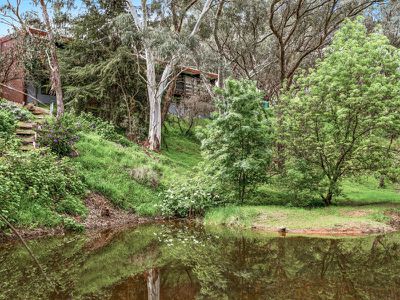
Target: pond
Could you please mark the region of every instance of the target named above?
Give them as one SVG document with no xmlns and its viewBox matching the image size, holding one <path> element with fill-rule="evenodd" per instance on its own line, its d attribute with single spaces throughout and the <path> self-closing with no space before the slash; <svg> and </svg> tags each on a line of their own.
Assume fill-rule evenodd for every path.
<svg viewBox="0 0 400 300">
<path fill-rule="evenodd" d="M 145 225 L 123 231 L 109 231 L 84 235 L 71 235 L 33 240 L 28 243 L 37 258 L 39 266 L 19 243 L 0 245 L 0 299 L 400 299 L 400 234 L 361 237 L 325 238 L 256 233 L 249 231 L 235 231 L 222 228 L 205 228 L 199 225 L 190 225 L 186 223 L 170 223 Z"/>
</svg>

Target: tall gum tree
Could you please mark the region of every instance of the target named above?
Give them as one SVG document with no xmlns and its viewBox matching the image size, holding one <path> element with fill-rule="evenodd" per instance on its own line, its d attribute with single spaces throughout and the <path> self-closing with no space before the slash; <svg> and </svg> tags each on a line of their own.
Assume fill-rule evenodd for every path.
<svg viewBox="0 0 400 300">
<path fill-rule="evenodd" d="M 127 0 L 129 12 L 132 15 L 135 26 L 142 36 L 142 44 L 144 52 L 143 58 L 146 64 L 146 73 L 147 91 L 150 109 L 148 140 L 150 150 L 159 150 L 161 145 L 161 136 L 162 114 L 161 104 L 163 96 L 171 81 L 171 76 L 182 54 L 178 51 L 169 55 L 168 59 L 161 62 L 157 55 L 158 52 L 153 45 L 154 44 L 149 33 L 153 30 L 161 29 L 162 20 L 155 20 L 151 18 L 148 9 L 148 1 L 142 0 L 141 5 L 141 18 L 137 9 L 134 5 L 132 0 Z M 186 18 L 188 18 L 189 10 L 196 4 L 202 2 L 199 0 L 191 0 L 185 5 L 180 14 L 176 13 L 177 1 L 171 1 L 168 5 L 171 12 L 171 16 L 173 23 L 173 33 L 177 34 L 181 34 L 181 38 L 186 39 L 190 39 L 194 37 L 199 30 L 203 18 L 210 8 L 212 0 L 206 0 L 203 4 L 201 12 L 197 17 L 194 25 L 191 31 L 187 31 L 184 35 L 182 29 Z M 158 79 L 156 68 L 162 67 L 161 77 Z"/>
</svg>

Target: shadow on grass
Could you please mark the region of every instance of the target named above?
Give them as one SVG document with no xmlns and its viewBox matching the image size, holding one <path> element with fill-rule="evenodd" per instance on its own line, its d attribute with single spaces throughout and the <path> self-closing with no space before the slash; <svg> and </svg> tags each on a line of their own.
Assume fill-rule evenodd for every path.
<svg viewBox="0 0 400 300">
<path fill-rule="evenodd" d="M 344 200 L 340 200 L 336 202 L 333 204 L 336 206 L 361 207 L 366 206 L 376 206 L 392 208 L 400 208 L 400 203 L 396 201 L 361 201 Z"/>
</svg>

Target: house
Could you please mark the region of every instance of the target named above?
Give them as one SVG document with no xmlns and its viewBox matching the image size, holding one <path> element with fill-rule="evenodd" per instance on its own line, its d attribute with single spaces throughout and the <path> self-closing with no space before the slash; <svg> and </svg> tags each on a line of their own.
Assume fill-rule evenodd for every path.
<svg viewBox="0 0 400 300">
<path fill-rule="evenodd" d="M 197 93 L 203 84 L 203 80 L 201 78 L 201 72 L 195 68 L 187 67 L 183 67 L 176 81 L 175 85 L 175 89 L 174 96 L 177 97 L 189 97 Z M 215 85 L 218 78 L 218 74 L 208 72 L 203 74 L 207 81 L 208 80 L 211 85 Z"/>
<path fill-rule="evenodd" d="M 0 74 L 0 97 L 15 102 L 23 104 L 34 102 L 39 102 L 45 104 L 55 103 L 56 97 L 48 90 L 49 82 L 43 82 L 40 86 L 36 86 L 26 78 L 24 68 L 20 60 L 20 56 L 16 50 L 20 47 L 24 47 L 24 35 L 10 35 L 0 39 L 0 54 L 3 58 L 8 57 L 8 61 L 5 63 L 0 60 L 1 65 L 0 69 L 4 69 L 3 64 L 9 65 L 9 72 L 2 76 Z M 179 98 L 186 98 L 196 94 L 204 83 L 199 70 L 191 67 L 180 67 L 180 72 L 177 78 L 175 85 L 174 97 Z M 215 85 L 218 78 L 216 73 L 203 73 L 204 77 L 211 85 Z M 33 28 L 29 28 L 31 34 L 40 38 L 47 35 L 46 31 Z M 66 36 L 62 38 L 68 39 Z"/>
<path fill-rule="evenodd" d="M 0 38 L 0 56 L 2 60 L 0 59 L 2 72 L 0 72 L 0 97 L 8 100 L 14 102 L 25 104 L 33 102 L 38 102 L 45 104 L 49 104 L 56 101 L 56 97 L 49 90 L 47 81 L 39 86 L 36 86 L 26 78 L 25 70 L 22 61 L 21 63 L 22 49 L 24 48 L 25 34 L 15 34 Z M 33 28 L 29 28 L 30 34 L 36 37 L 42 38 L 46 36 L 48 32 Z"/>
</svg>

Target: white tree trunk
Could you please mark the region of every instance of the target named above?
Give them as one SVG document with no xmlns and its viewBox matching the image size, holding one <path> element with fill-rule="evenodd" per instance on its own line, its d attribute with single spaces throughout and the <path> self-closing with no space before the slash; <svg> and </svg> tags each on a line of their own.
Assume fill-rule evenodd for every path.
<svg viewBox="0 0 400 300">
<path fill-rule="evenodd" d="M 157 84 L 156 80 L 156 76 L 155 65 L 156 63 L 154 55 L 151 49 L 146 49 L 145 53 L 146 55 L 146 65 L 147 87 L 148 97 L 150 110 L 149 127 L 148 137 L 149 147 L 152 150 L 158 150 L 160 146 L 161 136 L 161 97 L 159 96 Z"/>
<path fill-rule="evenodd" d="M 163 95 L 167 88 L 170 82 L 169 80 L 178 58 L 179 54 L 172 56 L 170 60 L 164 68 L 160 81 L 157 84 L 156 73 L 156 59 L 152 50 L 145 42 L 146 75 L 147 77 L 147 90 L 150 110 L 148 142 L 150 150 L 159 150 L 161 146 L 161 124 L 162 117 L 161 104 Z M 128 4 L 128 9 L 134 20 L 136 26 L 138 30 L 143 32 L 147 27 L 147 8 L 146 10 L 147 0 L 142 0 L 143 17 L 143 21 L 141 21 L 132 0 L 126 0 Z M 206 0 L 202 10 L 192 31 L 188 37 L 191 38 L 198 32 L 201 22 L 204 16 L 210 8 L 212 0 Z"/>
<path fill-rule="evenodd" d="M 169 78 L 172 72 L 175 60 L 173 57 L 164 69 L 160 81 L 157 85 L 155 66 L 156 68 L 156 60 L 153 53 L 151 49 L 146 49 L 145 53 L 146 55 L 146 65 L 147 87 L 149 102 L 150 110 L 149 127 L 149 131 L 148 140 L 150 149 L 156 151 L 160 150 L 161 144 L 161 133 L 162 117 L 161 106 L 162 98 L 168 86 L 169 82 Z"/>
<path fill-rule="evenodd" d="M 44 0 L 40 0 L 40 3 L 42 10 L 43 17 L 45 21 L 50 51 L 49 63 L 51 78 L 50 78 L 52 89 L 56 94 L 57 110 L 57 118 L 61 118 L 64 113 L 64 107 L 62 87 L 60 69 L 58 60 L 56 47 L 55 40 L 46 4 Z"/>
</svg>

